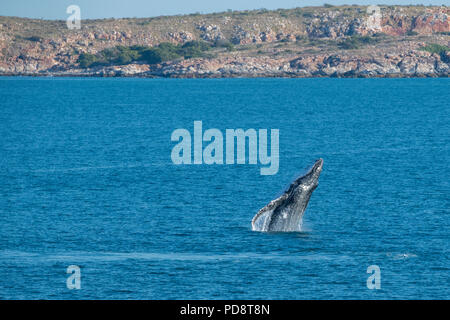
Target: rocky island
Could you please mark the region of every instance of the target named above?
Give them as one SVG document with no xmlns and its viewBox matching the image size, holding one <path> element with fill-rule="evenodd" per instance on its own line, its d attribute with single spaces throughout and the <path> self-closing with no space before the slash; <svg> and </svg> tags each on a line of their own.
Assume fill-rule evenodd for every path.
<svg viewBox="0 0 450 320">
<path fill-rule="evenodd" d="M 154 17 L 92 20 L 81 20 L 81 29 L 69 29 L 64 21 L 32 19 L 12 17 L 0 17 L 0 75 L 59 76 L 111 76 L 209 78 L 232 77 L 448 77 L 450 73 L 450 33 L 449 8 L 445 6 L 379 6 L 373 13 L 365 6 L 336 6 L 326 5 L 322 7 L 305 7 L 292 9 L 239 11 L 230 11 L 220 13 Z"/>
</svg>

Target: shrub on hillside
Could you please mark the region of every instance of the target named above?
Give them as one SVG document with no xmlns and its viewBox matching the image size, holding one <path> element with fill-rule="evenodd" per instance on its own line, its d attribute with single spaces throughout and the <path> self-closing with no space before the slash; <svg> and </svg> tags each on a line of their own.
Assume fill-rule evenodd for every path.
<svg viewBox="0 0 450 320">
<path fill-rule="evenodd" d="M 79 56 L 78 62 L 82 68 L 87 68 L 96 66 L 113 65 L 123 65 L 141 61 L 150 64 L 155 64 L 167 61 L 178 59 L 182 57 L 189 58 L 205 56 L 205 52 L 211 49 L 212 47 L 209 43 L 202 41 L 191 41 L 181 45 L 177 45 L 165 42 L 154 47 L 138 46 L 129 46 L 131 47 L 119 46 L 105 49 L 95 54 L 84 53 Z"/>
<path fill-rule="evenodd" d="M 377 42 L 377 39 L 369 36 L 352 36 L 343 40 L 338 43 L 338 47 L 345 50 L 353 49 L 357 49 L 360 48 L 365 45 L 372 44 Z"/>
<path fill-rule="evenodd" d="M 229 51 L 234 51 L 235 49 L 234 45 L 228 40 L 226 39 L 218 39 L 220 40 L 216 40 L 214 44 L 214 47 L 219 48 L 225 48 Z"/>
<path fill-rule="evenodd" d="M 446 62 L 450 62 L 450 60 L 447 55 L 447 51 L 448 53 L 450 50 L 450 48 L 446 46 L 433 43 L 434 44 L 429 44 L 421 48 L 420 49 L 427 52 L 434 53 L 439 55 L 442 61 Z"/>
</svg>

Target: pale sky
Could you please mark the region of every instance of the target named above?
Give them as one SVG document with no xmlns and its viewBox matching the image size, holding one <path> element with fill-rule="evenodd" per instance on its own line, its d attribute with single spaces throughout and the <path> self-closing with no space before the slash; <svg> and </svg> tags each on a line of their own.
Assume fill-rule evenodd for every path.
<svg viewBox="0 0 450 320">
<path fill-rule="evenodd" d="M 218 12 L 225 11 L 229 9 L 236 10 L 258 9 L 263 8 L 270 9 L 302 7 L 303 6 L 317 6 L 326 3 L 335 5 L 344 4 L 358 4 L 365 5 L 376 4 L 399 5 L 418 4 L 431 5 L 450 5 L 450 0 L 330 0 L 326 1 L 322 0 L 223 0 L 219 1 L 215 0 L 143 0 L 0 0 L 0 16 L 13 16 L 50 19 L 67 19 L 66 9 L 70 4 L 78 5 L 81 9 L 81 19 L 103 18 L 138 17 L 152 17 L 162 15 L 170 15 L 194 13 L 198 12 L 203 13 Z"/>
</svg>

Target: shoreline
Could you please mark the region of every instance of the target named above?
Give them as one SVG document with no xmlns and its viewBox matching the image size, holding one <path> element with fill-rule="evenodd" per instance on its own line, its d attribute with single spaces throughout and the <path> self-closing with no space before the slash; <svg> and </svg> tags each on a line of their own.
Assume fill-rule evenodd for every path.
<svg viewBox="0 0 450 320">
<path fill-rule="evenodd" d="M 292 79 L 304 79 L 327 78 L 356 79 L 408 79 L 415 78 L 419 79 L 432 78 L 450 78 L 450 74 L 415 74 L 411 75 L 405 74 L 368 75 L 355 74 L 351 75 L 314 75 L 288 74 L 277 75 L 273 74 L 229 74 L 221 75 L 187 74 L 179 75 L 181 74 L 160 75 L 138 74 L 129 75 L 125 74 L 117 74 L 113 75 L 103 74 L 88 74 L 66 73 L 50 73 L 46 74 L 42 73 L 0 73 L 0 77 L 17 77 L 40 78 L 121 78 L 164 79 L 246 79 L 269 78 Z"/>
</svg>

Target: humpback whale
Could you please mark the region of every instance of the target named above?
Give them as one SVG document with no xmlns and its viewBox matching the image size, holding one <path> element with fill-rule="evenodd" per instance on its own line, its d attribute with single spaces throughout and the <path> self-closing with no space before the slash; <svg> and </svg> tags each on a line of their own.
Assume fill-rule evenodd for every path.
<svg viewBox="0 0 450 320">
<path fill-rule="evenodd" d="M 272 201 L 264 207 L 256 214 L 252 220 L 252 231 L 276 231 L 281 232 L 300 231 L 303 214 L 306 209 L 312 193 L 318 185 L 318 181 L 323 165 L 323 159 L 318 159 L 310 169 L 302 176 L 296 179 L 280 197 Z"/>
</svg>

